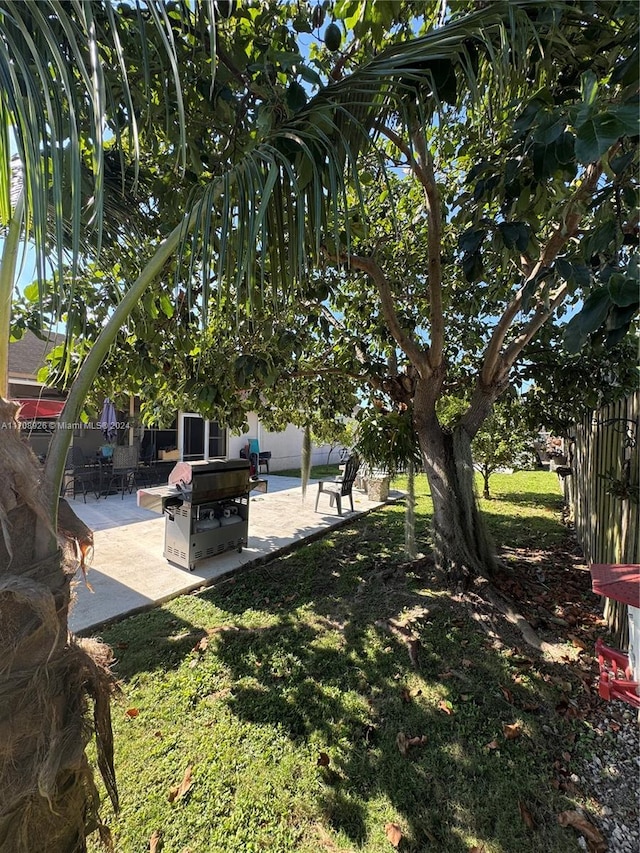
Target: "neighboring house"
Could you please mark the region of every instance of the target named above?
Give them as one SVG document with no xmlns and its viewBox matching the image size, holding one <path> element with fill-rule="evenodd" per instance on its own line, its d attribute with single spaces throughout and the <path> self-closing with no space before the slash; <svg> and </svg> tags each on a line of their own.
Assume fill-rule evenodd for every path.
<svg viewBox="0 0 640 853">
<path fill-rule="evenodd" d="M 170 428 L 137 428 L 138 402 L 132 399 L 130 413 L 118 412 L 118 421 L 123 425 L 118 431 L 117 443 L 128 444 L 140 441 L 142 458 L 151 459 L 177 459 L 189 461 L 216 458 L 238 458 L 250 438 L 258 439 L 260 450 L 271 452 L 269 468 L 271 472 L 300 467 L 303 431 L 291 425 L 282 432 L 272 433 L 263 428 L 256 413 L 250 413 L 248 420 L 248 431 L 241 435 L 236 435 L 212 421 L 205 421 L 199 414 L 179 412 Z M 57 419 L 64 404 L 64 397 L 54 389 L 48 388 L 37 380 L 37 375 L 51 349 L 64 340 L 64 336 L 52 333 L 46 343 L 27 330 L 21 340 L 11 343 L 9 349 L 9 386 L 10 396 L 23 402 L 21 417 L 26 435 L 37 455 L 45 456 L 52 430 L 57 429 Z M 103 432 L 93 423 L 79 425 L 73 431 L 73 445 L 78 448 L 88 457 L 94 456 L 105 442 Z M 325 464 L 330 449 L 328 445 L 312 449 L 312 464 Z"/>
<path fill-rule="evenodd" d="M 46 356 L 53 348 L 64 340 L 64 336 L 52 333 L 45 342 L 30 331 L 26 331 L 20 340 L 9 344 L 9 397 L 21 401 L 22 407 L 20 416 L 24 431 L 36 453 L 41 456 L 46 453 L 52 430 L 56 428 L 57 418 L 64 404 L 64 396 L 54 389 L 49 388 L 37 380 L 37 374 L 45 363 Z"/>
</svg>

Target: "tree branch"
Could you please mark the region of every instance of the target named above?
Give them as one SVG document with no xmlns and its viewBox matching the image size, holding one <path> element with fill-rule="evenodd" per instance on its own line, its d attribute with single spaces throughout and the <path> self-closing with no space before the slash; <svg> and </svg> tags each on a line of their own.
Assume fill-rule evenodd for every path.
<svg viewBox="0 0 640 853">
<path fill-rule="evenodd" d="M 431 373 L 428 350 L 424 351 L 401 325 L 396 312 L 389 283 L 383 271 L 373 258 L 351 255 L 344 253 L 338 260 L 347 263 L 352 267 L 367 273 L 376 285 L 384 318 L 394 339 L 423 378 L 427 378 Z"/>
<path fill-rule="evenodd" d="M 439 368 L 442 362 L 444 343 L 444 318 L 442 300 L 442 273 L 441 262 L 442 218 L 440 194 L 437 187 L 433 165 L 433 160 L 427 149 L 425 135 L 417 132 L 412 136 L 417 155 L 418 172 L 425 193 L 428 221 L 428 282 L 430 302 L 430 329 L 431 339 L 428 359 L 433 370 Z"/>
<path fill-rule="evenodd" d="M 577 232 L 581 218 L 580 203 L 592 193 L 596 186 L 602 172 L 602 166 L 600 162 L 591 164 L 587 167 L 583 181 L 567 204 L 562 222 L 557 225 L 548 240 L 539 259 L 514 298 L 505 310 L 496 327 L 488 345 L 480 375 L 480 382 L 487 387 L 495 380 L 497 373 L 505 368 L 504 359 L 501 355 L 501 350 L 509 330 L 522 307 L 527 287 L 544 268 L 549 267 L 566 244 Z M 509 348 L 509 355 L 512 364 L 528 341 L 520 335 L 518 346 L 515 341 Z M 555 307 L 561 303 L 567 291 L 563 288 L 562 298 L 557 301 L 557 293 Z M 531 336 L 536 332 L 549 316 L 548 314 L 536 327 Z"/>
<path fill-rule="evenodd" d="M 440 195 L 438 190 L 431 156 L 427 149 L 425 137 L 416 130 L 412 135 L 413 148 L 394 131 L 381 124 L 376 127 L 402 152 L 414 174 L 424 190 L 428 224 L 427 248 L 428 252 L 428 281 L 430 308 L 430 328 L 431 340 L 428 357 L 431 368 L 435 370 L 441 365 L 444 343 L 444 321 L 442 301 L 442 280 L 441 257 L 442 221 Z"/>
<path fill-rule="evenodd" d="M 533 338 L 542 326 L 552 315 L 555 310 L 563 301 L 568 291 L 568 284 L 566 283 L 556 289 L 555 293 L 550 298 L 548 307 L 544 308 L 538 308 L 534 315 L 527 324 L 524 329 L 512 343 L 508 346 L 503 355 L 503 369 L 508 370 L 512 367 L 515 361 L 524 348 Z"/>
</svg>

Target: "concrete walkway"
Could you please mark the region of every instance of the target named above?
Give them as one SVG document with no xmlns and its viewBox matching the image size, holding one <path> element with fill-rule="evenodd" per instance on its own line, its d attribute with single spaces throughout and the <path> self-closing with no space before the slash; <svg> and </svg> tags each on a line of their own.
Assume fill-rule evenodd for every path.
<svg viewBox="0 0 640 853">
<path fill-rule="evenodd" d="M 285 550 L 301 540 L 315 537 L 323 531 L 382 505 L 368 500 L 366 494 L 353 490 L 355 513 L 344 507 L 342 519 L 325 494 L 321 497 L 318 512 L 313 511 L 317 489 L 311 480 L 304 504 L 299 479 L 268 475 L 268 493 L 252 495 L 250 504 L 248 545 L 241 553 L 230 551 L 199 563 L 193 573 L 171 565 L 163 558 L 164 517 L 137 507 L 136 495 L 114 495 L 96 500 L 88 496 L 86 505 L 80 498 L 69 501 L 75 512 L 94 532 L 95 555 L 88 577 L 92 593 L 81 579 L 76 588 L 77 597 L 69 618 L 70 629 L 78 633 L 91 633 L 105 623 L 147 608 L 206 585 L 222 575 Z"/>
</svg>

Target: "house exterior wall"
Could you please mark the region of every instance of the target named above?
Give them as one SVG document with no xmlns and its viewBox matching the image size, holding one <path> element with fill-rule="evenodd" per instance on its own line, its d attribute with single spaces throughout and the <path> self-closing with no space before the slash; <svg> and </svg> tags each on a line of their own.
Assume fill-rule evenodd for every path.
<svg viewBox="0 0 640 853">
<path fill-rule="evenodd" d="M 301 459 L 303 436 L 304 430 L 289 424 L 283 432 L 270 432 L 261 426 L 255 413 L 250 413 L 248 420 L 249 431 L 241 435 L 228 435 L 228 458 L 238 458 L 241 450 L 248 442 L 248 438 L 258 438 L 260 451 L 268 451 L 272 454 L 269 466 L 270 472 L 274 473 L 284 470 L 297 468 L 301 467 Z M 312 445 L 312 465 L 326 464 L 330 448 L 328 444 L 317 447 Z M 338 462 L 338 453 L 334 450 L 330 461 Z"/>
</svg>

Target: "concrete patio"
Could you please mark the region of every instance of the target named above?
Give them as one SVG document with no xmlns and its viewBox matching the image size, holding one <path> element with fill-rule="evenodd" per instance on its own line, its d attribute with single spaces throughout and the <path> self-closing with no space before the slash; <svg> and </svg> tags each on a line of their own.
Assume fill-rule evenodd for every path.
<svg viewBox="0 0 640 853">
<path fill-rule="evenodd" d="M 318 536 L 327 530 L 382 505 L 368 500 L 365 493 L 353 490 L 355 513 L 343 507 L 343 517 L 338 516 L 336 508 L 330 507 L 328 496 L 321 496 L 318 512 L 314 511 L 317 481 L 310 481 L 305 503 L 298 479 L 268 475 L 268 493 L 251 495 L 248 545 L 241 553 L 230 551 L 199 563 L 193 572 L 173 566 L 163 557 L 164 517 L 137 507 L 136 494 L 95 499 L 88 496 L 85 504 L 81 497 L 69 502 L 75 512 L 94 532 L 95 555 L 88 576 L 93 592 L 80 580 L 76 589 L 77 598 L 69 618 L 71 630 L 78 633 L 94 633 L 99 626 L 116 619 L 154 606 L 177 596 L 205 586 L 225 574 L 288 549 L 298 542 Z M 392 493 L 390 500 L 400 497 L 400 493 Z"/>
</svg>

